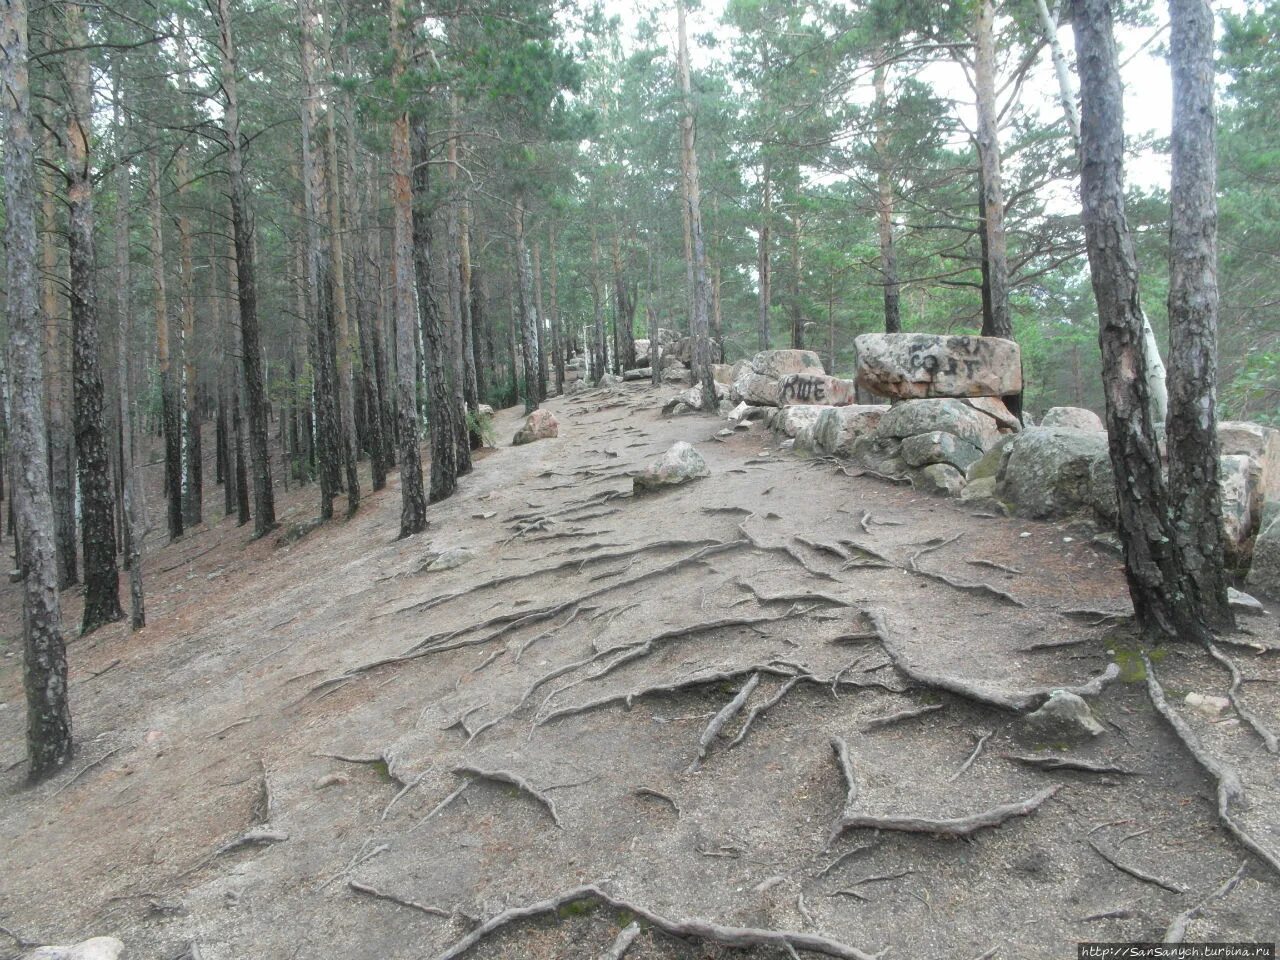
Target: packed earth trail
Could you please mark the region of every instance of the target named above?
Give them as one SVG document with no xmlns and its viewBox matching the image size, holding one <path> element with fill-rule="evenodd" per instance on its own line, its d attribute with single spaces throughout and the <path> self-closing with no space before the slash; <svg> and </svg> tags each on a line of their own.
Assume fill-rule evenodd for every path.
<svg viewBox="0 0 1280 960">
<path fill-rule="evenodd" d="M 1127 626 L 1129 606 L 1119 560 L 1071 526 L 1012 519 L 784 450 L 759 422 L 722 437 L 719 417 L 659 414 L 665 394 L 631 383 L 548 401 L 560 435 L 507 447 L 520 422 L 512 410 L 496 416 L 500 446 L 480 457 L 453 497 L 430 507 L 426 532 L 398 541 L 399 485 L 364 499 L 354 519 L 310 527 L 311 488 L 281 498 L 283 531 L 258 541 L 228 518 L 150 554 L 149 626 L 133 634 L 122 623 L 68 644 L 78 754 L 63 772 L 34 788 L 24 785 L 19 586 L 2 592 L 0 958 L 35 945 L 117 936 L 130 960 L 265 958 L 684 958 L 705 957 L 1070 958 L 1080 941 L 1274 941 L 1280 934 L 1280 761 L 1258 729 L 1280 730 L 1280 624 L 1275 613 L 1248 618 L 1215 649 L 1143 650 Z M 685 440 L 706 460 L 709 477 L 634 496 L 631 474 Z M 1027 714 L 1083 699 L 1100 733 L 1064 708 L 1057 728 Z"/>
</svg>

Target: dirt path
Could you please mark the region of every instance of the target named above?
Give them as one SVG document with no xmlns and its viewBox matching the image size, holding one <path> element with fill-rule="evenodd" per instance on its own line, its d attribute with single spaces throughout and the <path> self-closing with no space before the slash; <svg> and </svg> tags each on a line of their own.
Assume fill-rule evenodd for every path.
<svg viewBox="0 0 1280 960">
<path fill-rule="evenodd" d="M 560 438 L 487 454 L 418 538 L 393 543 L 400 498 L 394 481 L 351 521 L 333 523 L 288 546 L 256 542 L 226 521 L 150 557 L 151 626 L 134 636 L 116 627 L 70 646 L 79 755 L 66 773 L 35 789 L 23 789 L 18 589 L 5 587 L 0 722 L 2 776 L 0 924 L 36 943 L 116 934 L 134 958 L 421 958 L 438 956 L 478 919 L 588 883 L 665 917 L 816 934 L 894 958 L 1073 957 L 1077 940 L 1159 940 L 1169 924 L 1248 862 L 1244 880 L 1191 924 L 1188 940 L 1274 940 L 1280 932 L 1278 877 L 1221 828 L 1213 783 L 1151 707 L 1137 648 L 1101 614 L 1128 607 L 1118 563 L 1074 530 L 976 514 L 966 507 L 781 453 L 759 425 L 718 442 L 712 417 L 660 418 L 660 396 L 631 386 L 548 403 L 561 421 Z M 1155 666 L 1171 702 L 1213 753 L 1237 768 L 1251 803 L 1238 820 L 1265 849 L 1280 853 L 1280 762 L 1245 725 L 1211 721 L 1182 705 L 1185 692 L 1225 693 L 1227 672 L 1199 652 L 1169 651 Z M 474 957 L 602 957 L 630 917 L 619 907 L 567 907 L 482 940 Z M 1115 660 L 1124 674 L 1093 702 L 1108 732 L 1081 749 L 1017 741 L 1015 713 L 977 700 L 1016 702 L 1089 681 Z M 1039 807 L 965 840 L 852 826 L 831 840 L 849 793 L 831 739 L 846 743 L 855 792 L 849 816 L 959 818 L 1029 799 Z M 666 493 L 633 500 L 625 474 L 680 439 L 696 443 L 713 476 Z M 1280 729 L 1280 656 L 1223 646 L 1245 674 L 1240 697 L 1275 730 Z M 672 939 L 646 926 L 627 957 L 719 957 L 719 947 Z M 1046 772 L 1013 759 L 1038 750 L 1124 770 Z M 473 561 L 441 573 L 420 572 L 428 555 L 454 546 L 474 551 Z M 754 692 L 720 737 L 704 735 L 709 723 L 748 684 Z M 1249 621 L 1245 642 L 1280 647 L 1275 614 Z M 286 522 L 315 513 L 311 488 L 289 497 Z M 869 721 L 922 706 L 938 709 L 867 731 Z M 744 716 L 782 694 L 734 747 Z M 973 695 L 955 696 L 919 679 L 950 677 Z M 1141 880 L 1106 861 L 1090 841 L 1116 861 L 1165 884 Z M 501 414 L 498 437 L 508 440 L 518 418 Z M 734 956 L 786 957 L 774 946 Z"/>
</svg>

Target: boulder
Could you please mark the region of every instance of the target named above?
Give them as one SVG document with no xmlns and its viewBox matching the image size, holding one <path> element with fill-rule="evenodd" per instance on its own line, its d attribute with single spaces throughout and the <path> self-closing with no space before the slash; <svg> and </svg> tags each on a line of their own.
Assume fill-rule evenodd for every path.
<svg viewBox="0 0 1280 960">
<path fill-rule="evenodd" d="M 994 501 L 995 497 L 995 488 L 996 482 L 994 477 L 985 477 L 977 479 L 968 480 L 960 494 L 960 499 L 965 502 Z"/>
<path fill-rule="evenodd" d="M 637 362 L 646 361 L 649 357 L 650 339 L 636 339 L 634 342 L 634 354 Z M 661 346 L 658 351 L 661 352 Z"/>
<path fill-rule="evenodd" d="M 652 369 L 648 367 L 644 367 L 624 371 L 623 378 L 624 381 L 649 381 L 652 377 Z"/>
<path fill-rule="evenodd" d="M 771 425 L 773 430 L 793 438 L 797 437 L 802 429 L 815 427 L 822 413 L 833 408 L 815 405 L 800 405 L 780 408 Z M 812 430 L 808 446 L 813 447 Z"/>
<path fill-rule="evenodd" d="M 1248 455 L 1258 463 L 1260 470 L 1260 483 L 1264 500 L 1280 500 L 1280 430 L 1250 422 L 1224 421 L 1218 427 L 1220 453 L 1226 455 Z"/>
<path fill-rule="evenodd" d="M 622 377 L 611 373 L 606 372 L 599 378 L 598 385 L 602 387 L 609 387 L 619 385 L 624 382 Z"/>
<path fill-rule="evenodd" d="M 892 438 L 887 438 L 871 435 L 864 435 L 854 440 L 850 454 L 850 460 L 856 465 L 875 472 L 896 477 L 902 477 L 908 474 L 909 468 L 900 455 L 900 441 Z"/>
<path fill-rule="evenodd" d="M 745 424 L 750 421 L 766 418 L 773 408 L 751 405 L 741 401 L 727 414 L 727 418 L 735 424 Z"/>
<path fill-rule="evenodd" d="M 1001 432 L 1021 430 L 1023 426 L 1022 422 L 1012 414 L 1002 399 L 995 397 L 975 397 L 962 400 L 965 404 L 993 418 Z"/>
<path fill-rule="evenodd" d="M 1254 544 L 1252 559 L 1246 582 L 1249 587 L 1280 598 L 1280 516 L 1270 520 L 1259 533 Z"/>
<path fill-rule="evenodd" d="M 955 399 L 923 399 L 894 404 L 881 419 L 877 430 L 878 436 L 901 439 L 935 431 L 946 432 L 967 441 L 983 452 L 999 441 L 999 433 L 994 419 Z"/>
<path fill-rule="evenodd" d="M 1016 342 L 999 338 L 918 334 L 865 334 L 856 337 L 858 359 L 857 379 L 862 386 L 881 396 L 903 398 L 1006 396 L 1022 392 L 1021 353 Z"/>
<path fill-rule="evenodd" d="M 803 404 L 821 404 L 839 406 L 857 403 L 856 385 L 853 381 L 840 379 L 823 374 L 797 373 L 787 375 L 779 379 L 779 397 L 782 405 Z"/>
<path fill-rule="evenodd" d="M 440 572 L 454 569 L 474 559 L 475 555 L 471 549 L 464 547 L 452 547 L 441 551 L 428 554 L 421 569 L 424 572 Z"/>
<path fill-rule="evenodd" d="M 673 342 L 665 353 L 687 365 L 692 364 L 693 345 L 694 341 L 692 337 L 685 336 L 678 339 Z"/>
<path fill-rule="evenodd" d="M 1105 426 L 1099 416 L 1092 411 L 1085 408 L 1062 406 L 1050 408 L 1042 420 L 1040 426 L 1047 427 L 1056 427 L 1095 432 L 1105 432 Z"/>
<path fill-rule="evenodd" d="M 585 381 L 577 378 L 570 378 L 566 375 L 564 394 L 568 396 L 583 392 L 588 389 Z"/>
<path fill-rule="evenodd" d="M 900 454 L 907 464 L 914 467 L 923 467 L 933 464 L 948 464 L 957 469 L 963 475 L 968 466 L 980 459 L 982 454 L 976 446 L 951 434 L 940 431 L 934 431 L 903 439 Z"/>
<path fill-rule="evenodd" d="M 1087 703 L 1075 693 L 1063 690 L 1055 690 L 1040 708 L 1024 717 L 1017 732 L 1023 739 L 1038 743 L 1072 743 L 1086 741 L 1098 736 L 1106 731 L 1093 715 Z"/>
<path fill-rule="evenodd" d="M 874 433 L 882 416 L 890 408 L 886 405 L 853 405 L 824 408 L 815 426 L 815 442 L 820 449 L 835 456 L 846 457 L 851 456 L 853 443 L 858 437 Z"/>
<path fill-rule="evenodd" d="M 633 492 L 636 494 L 681 484 L 693 479 L 709 476 L 710 472 L 704 459 L 691 444 L 683 441 L 676 441 L 660 459 L 640 472 L 633 475 Z"/>
<path fill-rule="evenodd" d="M 479 416 L 492 418 L 495 412 L 492 406 L 481 402 L 477 407 L 477 413 Z"/>
<path fill-rule="evenodd" d="M 756 353 L 751 362 L 754 373 L 777 380 L 790 374 L 821 374 L 825 372 L 818 354 L 814 351 L 790 349 L 786 350 L 769 350 Z"/>
<path fill-rule="evenodd" d="M 701 386 L 693 386 L 681 392 L 667 402 L 661 410 L 665 414 L 680 412 L 681 407 L 691 410 L 702 410 L 704 400 Z M 719 401 L 727 399 L 727 389 L 718 383 L 714 385 L 718 405 Z"/>
<path fill-rule="evenodd" d="M 1003 467 L 997 476 L 996 491 L 999 499 L 1009 504 L 1016 514 L 1036 519 L 1058 519 L 1084 511 L 1093 511 L 1097 502 L 1107 492 L 1094 490 L 1100 483 L 1114 493 L 1106 435 L 1094 432 L 1047 427 L 1031 427 L 1016 435 L 1010 444 Z"/>
<path fill-rule="evenodd" d="M 779 381 L 756 373 L 750 366 L 740 370 L 732 386 L 735 398 L 752 405 L 776 407 L 780 405 Z"/>
<path fill-rule="evenodd" d="M 1266 611 L 1261 602 L 1249 594 L 1228 586 L 1228 601 L 1230 607 L 1250 615 L 1259 616 L 1265 615 Z"/>
<path fill-rule="evenodd" d="M 950 497 L 959 497 L 965 488 L 966 482 L 961 472 L 948 463 L 932 463 L 915 472 L 913 483 L 915 488 L 924 492 Z"/>
<path fill-rule="evenodd" d="M 25 960 L 118 960 L 124 949 L 123 942 L 113 937 L 95 937 L 74 945 L 38 947 L 26 955 Z"/>
<path fill-rule="evenodd" d="M 673 363 L 674 364 L 664 366 L 661 372 L 661 381 L 664 383 L 688 383 L 690 380 L 690 371 L 683 364 Z"/>
<path fill-rule="evenodd" d="M 966 469 L 966 479 L 971 484 L 977 481 L 989 479 L 994 482 L 1002 471 L 1009 454 L 1014 435 L 1010 434 L 1003 436 L 976 461 Z"/>
<path fill-rule="evenodd" d="M 720 364 L 712 363 L 710 367 L 713 379 L 717 383 L 728 387 L 733 384 L 733 376 L 734 366 L 727 364 Z"/>
<path fill-rule="evenodd" d="M 1228 563 L 1234 565 L 1247 563 L 1260 525 L 1263 511 L 1262 467 L 1253 457 L 1243 454 L 1220 456 L 1220 487 L 1224 544 Z"/>
<path fill-rule="evenodd" d="M 550 411 L 542 409 L 531 412 L 522 426 L 513 438 L 512 445 L 521 445 L 543 439 L 554 438 L 558 436 L 558 422 L 555 417 Z"/>
</svg>

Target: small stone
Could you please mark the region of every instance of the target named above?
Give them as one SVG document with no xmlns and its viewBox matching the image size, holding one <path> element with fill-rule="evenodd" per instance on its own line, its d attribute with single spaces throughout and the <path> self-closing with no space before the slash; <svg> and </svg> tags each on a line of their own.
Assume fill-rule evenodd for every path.
<svg viewBox="0 0 1280 960">
<path fill-rule="evenodd" d="M 40 946 L 28 954 L 24 960 L 118 960 L 124 949 L 123 942 L 113 937 L 95 937 L 74 945 Z"/>
<path fill-rule="evenodd" d="M 1260 602 L 1250 594 L 1228 587 L 1228 600 L 1230 606 L 1247 613 L 1258 616 L 1265 615 L 1266 611 Z"/>
<path fill-rule="evenodd" d="M 423 568 L 423 572 L 439 572 L 454 569 L 474 559 L 474 553 L 466 547 L 453 547 L 433 554 L 429 554 Z"/>
<path fill-rule="evenodd" d="M 1019 538 L 1030 538 L 1031 534 L 1028 532 L 1024 531 L 1019 534 Z"/>
<path fill-rule="evenodd" d="M 550 411 L 540 409 L 532 412 L 526 419 L 524 424 L 513 438 L 512 445 L 521 445 L 543 439 L 554 438 L 558 436 L 558 422 L 555 417 Z"/>
<path fill-rule="evenodd" d="M 678 485 L 693 479 L 709 476 L 710 472 L 704 459 L 692 445 L 683 441 L 677 441 L 659 460 L 633 476 L 633 489 L 637 494 L 670 486 Z"/>
<path fill-rule="evenodd" d="M 1039 425 L 1043 427 L 1055 427 L 1093 432 L 1105 432 L 1105 427 L 1100 417 L 1092 411 L 1084 408 L 1063 406 L 1050 408 Z"/>
<path fill-rule="evenodd" d="M 948 464 L 962 473 L 973 463 L 982 457 L 982 453 L 976 446 L 949 433 L 941 431 L 931 431 L 903 439 L 900 454 L 909 465 L 919 467 L 935 464 Z"/>
<path fill-rule="evenodd" d="M 726 437 L 734 435 L 735 431 L 733 428 L 724 428 L 716 432 L 716 436 L 721 437 Z"/>
<path fill-rule="evenodd" d="M 946 463 L 934 463 L 923 467 L 916 475 L 915 488 L 926 492 L 954 498 L 960 496 L 965 487 L 964 477 L 956 468 Z"/>
<path fill-rule="evenodd" d="M 325 789 L 336 786 L 342 786 L 350 783 L 350 777 L 346 775 L 337 773 L 332 773 L 321 777 L 315 783 L 315 788 L 319 790 Z"/>
<path fill-rule="evenodd" d="M 1186 705 L 1207 717 L 1214 718 L 1221 716 L 1231 705 L 1229 698 L 1192 692 L 1186 695 L 1185 700 Z"/>
<path fill-rule="evenodd" d="M 1094 717 L 1087 703 L 1076 694 L 1063 690 L 1055 690 L 1041 707 L 1023 719 L 1020 731 L 1024 738 L 1039 742 L 1055 743 L 1085 741 L 1103 733 L 1104 729 Z"/>
</svg>

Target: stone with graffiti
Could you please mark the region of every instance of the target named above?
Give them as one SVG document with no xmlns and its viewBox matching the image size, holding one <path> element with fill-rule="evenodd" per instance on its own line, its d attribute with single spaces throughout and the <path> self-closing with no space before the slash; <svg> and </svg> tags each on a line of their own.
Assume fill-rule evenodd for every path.
<svg viewBox="0 0 1280 960">
<path fill-rule="evenodd" d="M 855 381 L 842 379 L 823 374 L 796 373 L 783 376 L 779 381 L 779 398 L 782 405 L 816 404 L 820 405 L 843 406 L 858 402 Z"/>
<path fill-rule="evenodd" d="M 1013 341 L 990 337 L 917 334 L 865 334 L 856 338 L 858 358 L 857 380 L 860 385 L 879 396 L 901 399 L 918 399 L 938 397 L 1001 397 L 1020 393 L 1023 387 L 1019 346 Z"/>
</svg>

